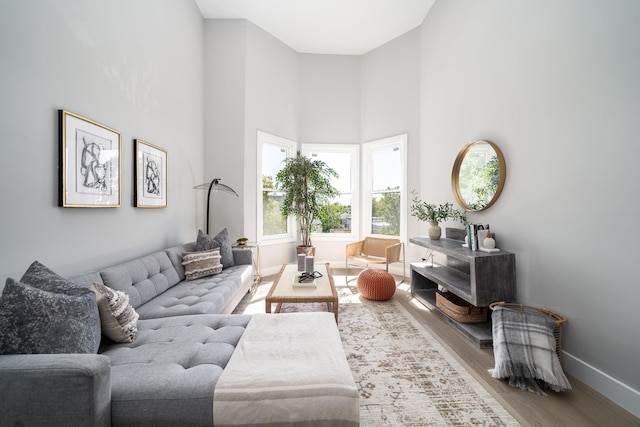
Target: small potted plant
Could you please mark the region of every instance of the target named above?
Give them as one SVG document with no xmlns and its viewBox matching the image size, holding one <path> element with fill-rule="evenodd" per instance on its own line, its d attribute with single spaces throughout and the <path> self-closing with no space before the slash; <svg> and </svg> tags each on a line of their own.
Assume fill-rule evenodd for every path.
<svg viewBox="0 0 640 427">
<path fill-rule="evenodd" d="M 239 247 L 245 247 L 249 239 L 245 237 L 240 237 L 242 238 L 238 238 L 236 242 Z"/>
<path fill-rule="evenodd" d="M 466 224 L 467 220 L 464 214 L 460 211 L 454 208 L 452 204 L 448 202 L 443 204 L 438 205 L 426 203 L 420 199 L 415 191 L 412 191 L 412 196 L 411 215 L 416 217 L 420 221 L 430 222 L 430 226 L 428 232 L 429 238 L 433 240 L 438 240 L 441 235 L 441 229 L 438 222 L 450 220 L 459 221 L 464 224 Z"/>
</svg>

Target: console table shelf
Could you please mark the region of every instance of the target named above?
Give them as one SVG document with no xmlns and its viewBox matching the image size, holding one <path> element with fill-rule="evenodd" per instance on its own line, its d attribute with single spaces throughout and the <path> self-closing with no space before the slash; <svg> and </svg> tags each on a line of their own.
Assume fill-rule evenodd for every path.
<svg viewBox="0 0 640 427">
<path fill-rule="evenodd" d="M 436 291 L 440 288 L 453 293 L 477 307 L 484 307 L 495 301 L 513 301 L 515 297 L 515 254 L 506 251 L 490 252 L 473 251 L 462 246 L 459 240 L 447 239 L 433 240 L 421 237 L 412 237 L 410 242 L 447 256 L 443 263 L 427 262 L 411 264 L 411 292 L 414 297 L 431 308 L 436 308 Z M 477 324 L 459 323 L 437 310 L 446 320 L 480 347 L 490 347 L 492 343 L 491 321 Z"/>
</svg>

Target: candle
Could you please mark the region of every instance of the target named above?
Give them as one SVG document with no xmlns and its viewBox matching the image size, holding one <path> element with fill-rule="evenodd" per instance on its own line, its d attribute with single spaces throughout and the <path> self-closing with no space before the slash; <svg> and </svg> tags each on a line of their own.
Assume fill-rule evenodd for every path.
<svg viewBox="0 0 640 427">
<path fill-rule="evenodd" d="M 314 257 L 312 256 L 307 256 L 305 260 L 305 264 L 306 266 L 305 271 L 308 272 L 313 272 L 314 270 Z"/>
<path fill-rule="evenodd" d="M 300 272 L 305 271 L 305 261 L 306 255 L 304 254 L 299 254 L 297 255 L 298 259 L 298 271 Z"/>
</svg>

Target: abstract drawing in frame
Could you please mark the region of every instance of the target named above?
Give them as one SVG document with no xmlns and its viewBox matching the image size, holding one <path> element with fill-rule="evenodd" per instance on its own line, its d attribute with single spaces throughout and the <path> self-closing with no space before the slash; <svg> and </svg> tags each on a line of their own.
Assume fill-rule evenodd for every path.
<svg viewBox="0 0 640 427">
<path fill-rule="evenodd" d="M 59 205 L 65 207 L 121 207 L 121 133 L 97 122 L 64 110 L 59 110 Z"/>
<path fill-rule="evenodd" d="M 167 151 L 139 139 L 135 139 L 135 170 L 136 182 L 134 202 L 136 207 L 143 208 L 162 208 L 167 207 Z"/>
</svg>

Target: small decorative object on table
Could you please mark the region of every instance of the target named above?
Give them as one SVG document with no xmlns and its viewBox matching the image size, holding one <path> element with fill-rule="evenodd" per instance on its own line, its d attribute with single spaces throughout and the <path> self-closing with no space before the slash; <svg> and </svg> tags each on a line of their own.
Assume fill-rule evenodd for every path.
<svg viewBox="0 0 640 427">
<path fill-rule="evenodd" d="M 413 198 L 411 208 L 411 215 L 416 217 L 420 221 L 430 222 L 428 233 L 430 240 L 436 240 L 440 239 L 441 233 L 441 228 L 438 224 L 439 222 L 449 220 L 459 221 L 466 224 L 466 218 L 463 213 L 453 207 L 451 203 L 447 203 L 439 205 L 430 204 L 425 202 L 420 199 L 415 191 L 412 191 Z"/>
<path fill-rule="evenodd" d="M 496 243 L 494 238 L 494 234 L 490 232 L 489 231 L 484 239 L 483 238 L 482 244 L 479 249 L 480 250 L 484 252 L 498 252 L 501 250 L 497 248 L 496 247 Z"/>
<path fill-rule="evenodd" d="M 245 247 L 249 239 L 245 237 L 240 237 L 242 238 L 238 238 L 236 242 L 239 247 Z"/>
<path fill-rule="evenodd" d="M 317 287 L 316 279 L 323 277 L 322 273 L 315 271 L 309 272 L 302 272 L 300 275 L 294 276 L 293 287 Z"/>
<path fill-rule="evenodd" d="M 306 255 L 303 253 L 301 253 L 297 255 L 297 257 L 298 263 L 297 261 L 298 271 L 300 272 L 304 272 L 305 270 L 305 265 Z"/>
<path fill-rule="evenodd" d="M 306 256 L 305 261 L 305 272 L 310 273 L 312 273 L 314 270 L 314 256 Z"/>
</svg>

